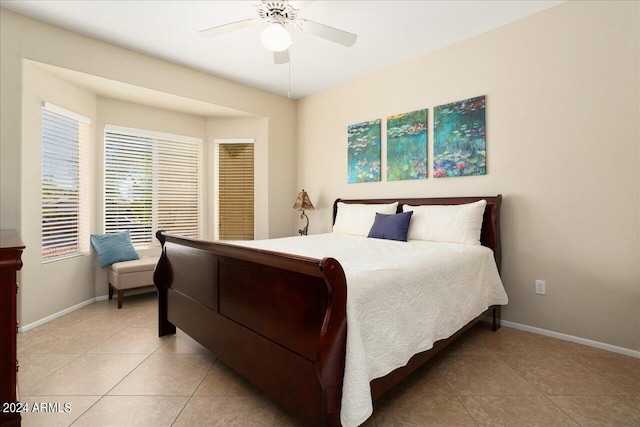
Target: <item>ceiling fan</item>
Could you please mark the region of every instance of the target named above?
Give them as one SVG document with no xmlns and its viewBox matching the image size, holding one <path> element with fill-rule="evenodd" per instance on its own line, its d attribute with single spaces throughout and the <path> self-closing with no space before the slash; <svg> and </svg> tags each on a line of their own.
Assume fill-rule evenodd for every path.
<svg viewBox="0 0 640 427">
<path fill-rule="evenodd" d="M 347 47 L 353 46 L 357 39 L 358 35 L 310 20 L 298 17 L 299 9 L 291 5 L 288 0 L 275 1 L 267 0 L 262 0 L 257 3 L 253 3 L 257 10 L 258 17 L 234 22 L 199 31 L 202 36 L 209 37 L 215 37 L 260 23 L 267 22 L 268 26 L 262 31 L 261 40 L 266 48 L 274 52 L 274 63 L 279 64 L 285 64 L 289 62 L 289 48 L 293 42 L 287 27 L 293 27 L 313 35 Z M 303 3 L 312 3 L 308 1 Z"/>
</svg>

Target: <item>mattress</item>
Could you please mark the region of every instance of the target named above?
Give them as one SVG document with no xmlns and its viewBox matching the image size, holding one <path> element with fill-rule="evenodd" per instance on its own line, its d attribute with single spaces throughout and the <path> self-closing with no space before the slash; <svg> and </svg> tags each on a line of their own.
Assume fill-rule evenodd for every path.
<svg viewBox="0 0 640 427">
<path fill-rule="evenodd" d="M 233 243 L 245 246 L 317 258 L 332 257 L 338 260 L 343 267 L 347 281 L 347 331 L 346 354 L 341 414 L 341 421 L 344 427 L 358 426 L 374 412 L 369 382 L 405 365 L 413 355 L 432 348 L 435 341 L 447 338 L 493 305 L 505 305 L 508 300 L 495 263 L 492 250 L 484 246 L 422 241 L 403 242 L 331 233 L 325 234 Z"/>
</svg>

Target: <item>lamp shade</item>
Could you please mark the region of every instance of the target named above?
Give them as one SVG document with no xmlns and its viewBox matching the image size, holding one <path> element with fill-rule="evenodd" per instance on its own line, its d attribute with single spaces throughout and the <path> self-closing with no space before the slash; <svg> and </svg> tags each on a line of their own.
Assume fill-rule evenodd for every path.
<svg viewBox="0 0 640 427">
<path fill-rule="evenodd" d="M 307 192 L 303 189 L 304 190 L 300 191 L 295 202 L 293 206 L 293 209 L 297 211 L 306 210 L 313 210 L 315 209 L 312 203 L 309 198 Z"/>
<path fill-rule="evenodd" d="M 274 52 L 279 52 L 287 50 L 292 45 L 292 37 L 282 24 L 274 22 L 262 31 L 261 36 L 261 42 L 266 48 Z"/>
</svg>

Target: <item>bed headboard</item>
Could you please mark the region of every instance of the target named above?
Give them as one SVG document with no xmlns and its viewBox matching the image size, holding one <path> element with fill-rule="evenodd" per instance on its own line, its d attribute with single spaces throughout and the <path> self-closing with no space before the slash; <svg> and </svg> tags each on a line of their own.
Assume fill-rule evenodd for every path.
<svg viewBox="0 0 640 427">
<path fill-rule="evenodd" d="M 333 222 L 335 223 L 338 202 L 348 203 L 369 204 L 377 204 L 398 202 L 398 213 L 402 212 L 402 206 L 405 204 L 416 206 L 421 205 L 452 205 L 470 203 L 483 199 L 487 201 L 487 205 L 485 209 L 481 234 L 481 244 L 493 250 L 497 266 L 499 272 L 501 269 L 501 251 L 500 228 L 500 208 L 502 200 L 502 195 L 487 197 L 460 197 L 438 198 L 420 198 L 398 199 L 336 199 L 333 206 Z"/>
</svg>

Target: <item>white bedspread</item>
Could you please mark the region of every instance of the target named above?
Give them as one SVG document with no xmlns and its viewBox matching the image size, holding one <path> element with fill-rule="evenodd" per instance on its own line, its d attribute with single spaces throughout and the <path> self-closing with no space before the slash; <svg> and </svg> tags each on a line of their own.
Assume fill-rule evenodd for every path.
<svg viewBox="0 0 640 427">
<path fill-rule="evenodd" d="M 344 427 L 357 426 L 364 422 L 373 412 L 369 382 L 405 365 L 414 354 L 432 348 L 435 341 L 449 337 L 492 305 L 508 303 L 491 250 L 483 246 L 417 241 L 402 242 L 336 234 L 321 234 L 308 236 L 245 242 L 233 242 L 248 246 L 318 258 L 333 257 L 342 264 L 347 280 L 347 334 L 345 372 L 343 383 L 341 421 Z"/>
</svg>

